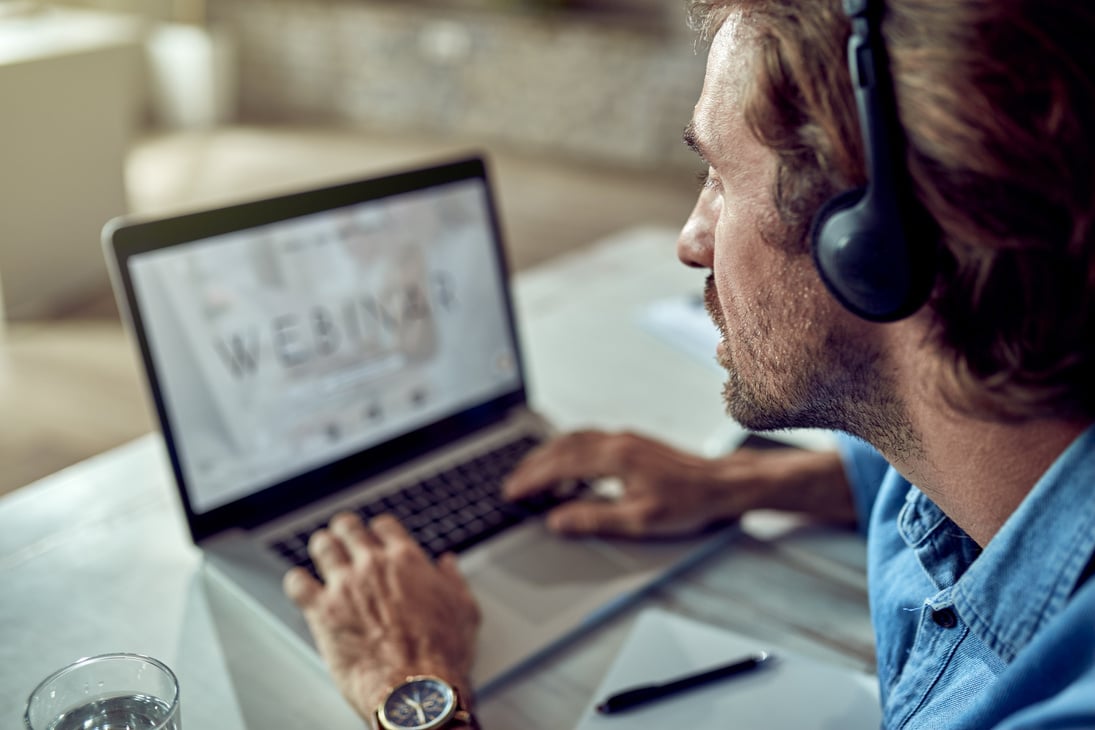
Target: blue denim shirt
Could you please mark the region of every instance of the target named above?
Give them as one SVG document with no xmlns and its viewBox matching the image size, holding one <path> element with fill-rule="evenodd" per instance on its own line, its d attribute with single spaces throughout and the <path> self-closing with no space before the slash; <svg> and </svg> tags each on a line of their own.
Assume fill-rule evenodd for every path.
<svg viewBox="0 0 1095 730">
<path fill-rule="evenodd" d="M 886 730 L 925 728 L 948 730 L 996 728 L 1095 728 L 1095 577 L 1078 584 L 1095 550 L 1095 430 L 1092 426 L 1059 457 L 983 551 L 916 487 L 912 486 L 865 444 L 848 439 L 841 442 L 841 450 L 868 541 L 868 574 L 884 723 Z"/>
</svg>

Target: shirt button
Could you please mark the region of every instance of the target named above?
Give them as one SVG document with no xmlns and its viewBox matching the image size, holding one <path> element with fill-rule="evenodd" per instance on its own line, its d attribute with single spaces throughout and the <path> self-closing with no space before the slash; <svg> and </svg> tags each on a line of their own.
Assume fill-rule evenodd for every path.
<svg viewBox="0 0 1095 730">
<path fill-rule="evenodd" d="M 957 625 L 958 621 L 955 611 L 950 607 L 932 610 L 932 619 L 936 624 L 942 628 L 947 629 L 953 628 Z"/>
</svg>

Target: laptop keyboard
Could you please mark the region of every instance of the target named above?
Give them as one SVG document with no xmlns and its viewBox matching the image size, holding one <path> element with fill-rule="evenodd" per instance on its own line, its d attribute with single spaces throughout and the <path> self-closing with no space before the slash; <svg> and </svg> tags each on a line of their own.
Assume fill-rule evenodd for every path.
<svg viewBox="0 0 1095 730">
<path fill-rule="evenodd" d="M 365 521 L 381 514 L 390 514 L 398 519 L 432 558 L 447 552 L 461 552 L 486 539 L 547 511 L 567 499 L 545 492 L 520 502 L 505 502 L 501 495 L 501 484 L 505 477 L 525 455 L 540 443 L 534 436 L 524 436 L 466 462 L 431 476 L 353 509 Z M 316 572 L 307 552 L 307 544 L 310 534 L 329 523 L 327 518 L 310 528 L 273 543 L 274 550 L 294 564 Z"/>
</svg>

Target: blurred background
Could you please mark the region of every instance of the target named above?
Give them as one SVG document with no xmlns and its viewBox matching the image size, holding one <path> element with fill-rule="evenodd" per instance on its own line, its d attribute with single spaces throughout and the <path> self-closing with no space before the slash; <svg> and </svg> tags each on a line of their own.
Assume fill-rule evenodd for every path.
<svg viewBox="0 0 1095 730">
<path fill-rule="evenodd" d="M 153 427 L 135 357 L 113 302 L 98 238 L 104 222 L 119 214 L 159 215 L 350 179 L 482 150 L 491 161 L 511 263 L 516 271 L 594 243 L 608 234 L 636 226 L 679 227 L 695 199 L 697 162 L 679 141 L 702 83 L 704 59 L 687 27 L 683 0 L 73 0 L 63 3 L 0 1 L 0 495 L 144 433 Z"/>
</svg>

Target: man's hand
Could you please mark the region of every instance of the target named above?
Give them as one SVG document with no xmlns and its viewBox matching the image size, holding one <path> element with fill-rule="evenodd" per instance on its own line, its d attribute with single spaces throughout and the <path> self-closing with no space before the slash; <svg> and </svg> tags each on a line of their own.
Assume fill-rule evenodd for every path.
<svg viewBox="0 0 1095 730">
<path fill-rule="evenodd" d="M 328 529 L 315 532 L 307 547 L 323 583 L 299 567 L 286 573 L 284 591 L 300 608 L 339 689 L 362 717 L 369 718 L 385 697 L 388 690 L 411 675 L 432 674 L 453 684 L 469 706 L 472 701 L 469 679 L 480 617 L 478 607 L 457 567 L 454 555 L 444 555 L 434 565 L 416 542 L 393 517 L 380 516 L 366 526 L 353 514 L 340 514 L 333 518 Z"/>
<path fill-rule="evenodd" d="M 735 519 L 751 509 L 770 508 L 807 512 L 828 521 L 845 522 L 854 520 L 854 511 L 839 457 L 834 453 L 816 453 L 793 449 L 769 451 L 743 448 L 722 458 L 708 459 L 677 450 L 663 443 L 636 434 L 583 431 L 562 435 L 530 454 L 511 475 L 503 490 L 508 499 L 522 499 L 574 479 L 617 478 L 622 483 L 622 494 L 614 499 L 581 499 L 567 502 L 551 511 L 546 519 L 550 530 L 571 535 L 595 534 L 630 537 L 654 537 L 692 534 L 716 522 Z"/>
<path fill-rule="evenodd" d="M 571 479 L 619 478 L 624 493 L 615 499 L 582 499 L 563 504 L 548 515 L 548 526 L 555 531 L 572 535 L 599 534 L 631 537 L 684 535 L 694 533 L 718 520 L 736 517 L 740 512 L 734 504 L 727 502 L 727 492 L 721 486 L 716 462 L 677 450 L 660 442 L 629 433 L 612 434 L 595 431 L 581 431 L 560 436 L 529 455 L 510 476 L 503 491 L 508 499 L 521 499 Z M 743 480 L 741 497 L 746 497 L 747 487 Z"/>
</svg>

